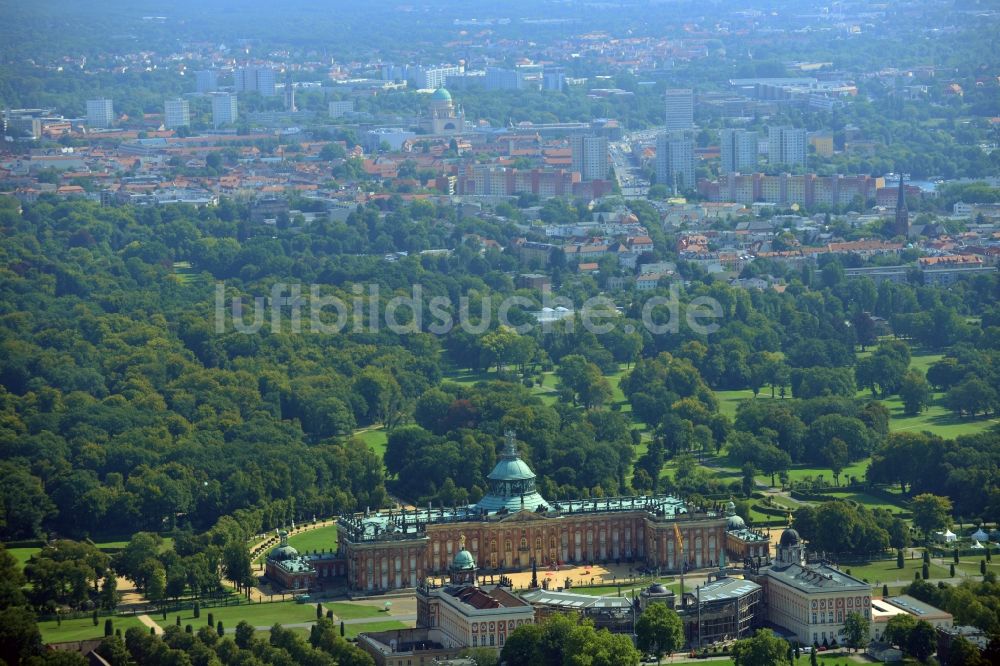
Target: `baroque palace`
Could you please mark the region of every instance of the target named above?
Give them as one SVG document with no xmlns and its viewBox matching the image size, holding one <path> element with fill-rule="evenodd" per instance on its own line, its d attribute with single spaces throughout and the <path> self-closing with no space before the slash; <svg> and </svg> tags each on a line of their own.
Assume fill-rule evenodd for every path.
<svg viewBox="0 0 1000 666">
<path fill-rule="evenodd" d="M 732 560 L 769 556 L 767 536 L 745 528 L 738 517 L 691 506 L 676 497 L 661 495 L 547 502 L 536 489 L 534 473 L 519 456 L 513 432 L 508 432 L 504 453 L 488 477 L 489 491 L 478 503 L 467 506 L 372 512 L 340 517 L 338 524 L 338 551 L 334 558 L 316 561 L 314 576 L 346 576 L 348 589 L 363 592 L 419 587 L 428 577 L 446 574 L 465 537 L 466 547 L 481 570 L 498 572 L 570 563 L 633 562 L 668 573 L 717 565 L 727 557 Z M 309 587 L 312 581 L 302 580 L 300 584 L 285 587 Z M 284 578 L 277 569 L 273 578 Z"/>
</svg>

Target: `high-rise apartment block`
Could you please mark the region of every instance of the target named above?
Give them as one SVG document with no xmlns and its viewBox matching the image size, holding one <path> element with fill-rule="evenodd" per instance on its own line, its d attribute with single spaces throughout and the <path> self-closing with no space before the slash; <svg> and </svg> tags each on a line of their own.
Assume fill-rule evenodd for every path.
<svg viewBox="0 0 1000 666">
<path fill-rule="evenodd" d="M 794 128 L 789 126 L 769 127 L 768 138 L 768 161 L 772 164 L 778 164 L 791 166 L 806 163 L 806 156 L 807 134 L 805 129 Z"/>
<path fill-rule="evenodd" d="M 412 85 L 419 89 L 436 89 L 445 87 L 447 81 L 447 77 L 460 75 L 464 69 L 459 66 L 443 66 L 441 67 L 432 67 L 428 68 L 420 67 L 408 68 L 406 73 Z"/>
<path fill-rule="evenodd" d="M 216 70 L 203 70 L 195 72 L 196 90 L 199 93 L 205 93 L 214 92 L 218 87 L 218 74 Z"/>
<path fill-rule="evenodd" d="M 188 99 L 171 99 L 165 101 L 165 127 L 169 129 L 181 127 L 185 127 L 190 125 L 190 111 Z"/>
<path fill-rule="evenodd" d="M 236 92 L 256 92 L 263 96 L 269 97 L 276 95 L 276 89 L 275 85 L 276 79 L 274 70 L 268 67 L 256 67 L 249 66 L 240 68 L 235 71 L 235 88 Z"/>
<path fill-rule="evenodd" d="M 675 131 L 662 133 L 657 137 L 656 148 L 656 175 L 657 183 L 665 185 L 672 191 L 689 190 L 695 188 L 694 153 L 694 139 L 690 132 Z"/>
<path fill-rule="evenodd" d="M 720 133 L 721 173 L 727 173 L 752 171 L 756 167 L 758 150 L 758 138 L 756 132 L 739 129 L 722 129 Z"/>
<path fill-rule="evenodd" d="M 693 129 L 694 125 L 693 116 L 694 102 L 693 89 L 668 89 L 665 96 L 666 126 L 666 131 L 681 131 Z"/>
<path fill-rule="evenodd" d="M 588 136 L 572 136 L 571 140 L 572 170 L 581 173 L 581 180 L 602 180 L 608 177 L 610 166 L 608 150 L 608 141 L 606 137 Z"/>
<path fill-rule="evenodd" d="M 86 104 L 87 112 L 87 126 L 94 128 L 108 128 L 112 126 L 114 121 L 113 103 L 111 99 L 96 99 L 94 100 L 87 100 Z"/>
<path fill-rule="evenodd" d="M 232 93 L 218 92 L 211 95 L 213 126 L 217 128 L 226 125 L 231 125 L 236 123 L 238 117 L 237 106 L 237 95 Z"/>
<path fill-rule="evenodd" d="M 328 104 L 328 115 L 332 118 L 339 118 L 354 112 L 355 108 L 353 100 L 340 100 L 338 101 L 330 101 Z"/>
<path fill-rule="evenodd" d="M 545 68 L 543 75 L 543 86 L 545 90 L 560 91 L 564 90 L 566 86 L 566 79 L 565 70 L 561 68 Z"/>
<path fill-rule="evenodd" d="M 492 67 L 486 68 L 484 80 L 484 86 L 486 90 L 516 90 L 524 88 L 524 77 L 522 72 L 516 69 L 508 69 Z"/>
</svg>

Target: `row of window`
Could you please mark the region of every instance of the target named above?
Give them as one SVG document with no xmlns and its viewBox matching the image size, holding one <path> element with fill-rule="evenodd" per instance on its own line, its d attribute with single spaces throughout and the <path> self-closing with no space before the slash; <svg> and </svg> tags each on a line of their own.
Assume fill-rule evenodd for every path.
<svg viewBox="0 0 1000 666">
<path fill-rule="evenodd" d="M 820 613 L 812 612 L 812 624 L 823 623 L 824 614 L 821 611 Z M 844 622 L 844 610 L 836 610 L 836 622 L 840 623 Z M 828 611 L 826 615 L 827 618 L 826 623 L 834 623 L 834 611 Z M 866 618 L 870 619 L 870 610 L 865 609 L 864 614 Z"/>
</svg>

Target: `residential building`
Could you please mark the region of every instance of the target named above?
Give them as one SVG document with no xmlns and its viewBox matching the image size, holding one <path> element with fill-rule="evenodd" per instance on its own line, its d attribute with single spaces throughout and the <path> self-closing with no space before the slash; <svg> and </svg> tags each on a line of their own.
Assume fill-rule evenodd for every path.
<svg viewBox="0 0 1000 666">
<path fill-rule="evenodd" d="M 809 136 L 809 145 L 814 149 L 817 156 L 822 157 L 831 157 L 834 153 L 833 135 L 825 133 L 814 133 Z"/>
<path fill-rule="evenodd" d="M 720 133 L 720 146 L 721 164 L 720 171 L 724 173 L 743 172 L 753 171 L 757 164 L 758 146 L 758 137 L 756 132 L 739 129 L 722 129 Z"/>
<path fill-rule="evenodd" d="M 414 87 L 418 89 L 437 89 L 445 87 L 448 76 L 455 76 L 459 75 L 463 72 L 463 68 L 459 66 L 440 66 L 438 67 L 416 67 L 407 69 L 406 74 L 409 80 Z"/>
<path fill-rule="evenodd" d="M 237 95 L 232 93 L 226 93 L 212 93 L 211 98 L 213 126 L 217 128 L 227 125 L 232 125 L 236 123 L 238 118 L 237 105 Z"/>
<path fill-rule="evenodd" d="M 656 148 L 656 175 L 657 183 L 665 185 L 672 191 L 677 192 L 694 189 L 695 185 L 694 158 L 694 139 L 690 132 L 663 132 L 657 137 Z"/>
<path fill-rule="evenodd" d="M 295 86 L 289 73 L 289 75 L 284 83 L 283 92 L 284 110 L 293 113 L 298 111 L 295 98 Z"/>
<path fill-rule="evenodd" d="M 196 88 L 196 92 L 201 93 L 207 93 L 216 91 L 218 87 L 218 72 L 212 69 L 195 71 Z"/>
<path fill-rule="evenodd" d="M 40 110 L 28 109 L 5 109 L 3 113 L 3 134 L 17 140 L 34 140 L 40 138 L 42 130 L 42 119 L 39 115 Z"/>
<path fill-rule="evenodd" d="M 274 96 L 276 92 L 276 76 L 274 70 L 269 67 L 246 66 L 234 70 L 235 92 L 256 92 L 265 97 Z"/>
<path fill-rule="evenodd" d="M 488 67 L 485 74 L 484 81 L 484 88 L 487 90 L 516 90 L 524 88 L 524 76 L 522 72 L 516 69 L 506 69 L 502 68 Z"/>
<path fill-rule="evenodd" d="M 168 129 L 190 126 L 190 110 L 188 100 L 179 98 L 177 99 L 171 99 L 165 101 L 164 125 Z"/>
<path fill-rule="evenodd" d="M 818 176 L 814 174 L 784 174 L 769 176 L 762 173 L 750 174 L 732 172 L 721 174 L 717 182 L 699 181 L 698 186 L 699 193 L 714 202 L 735 202 L 745 204 L 760 202 L 778 205 L 797 204 L 801 206 L 812 207 L 816 205 L 845 206 L 857 204 L 864 207 L 876 200 L 877 193 L 883 190 L 884 179 L 863 175 Z"/>
<path fill-rule="evenodd" d="M 561 91 L 565 89 L 566 85 L 566 81 L 565 70 L 561 68 L 545 68 L 543 75 L 543 89 L 548 90 Z"/>
<path fill-rule="evenodd" d="M 377 128 L 367 132 L 363 138 L 364 149 L 368 152 L 376 152 L 381 149 L 382 144 L 386 144 L 391 151 L 397 151 L 401 150 L 404 144 L 416 136 L 415 132 L 401 128 Z"/>
<path fill-rule="evenodd" d="M 958 280 L 979 275 L 989 275 L 996 272 L 996 266 L 985 265 L 983 259 L 974 255 L 947 255 L 932 257 L 922 257 L 918 259 L 918 266 L 923 276 L 924 284 L 928 285 L 945 286 L 952 284 Z"/>
<path fill-rule="evenodd" d="M 778 164 L 790 166 L 806 163 L 806 130 L 787 126 L 769 127 L 768 140 L 768 159 L 771 164 Z"/>
<path fill-rule="evenodd" d="M 665 97 L 665 123 L 667 131 L 686 131 L 694 128 L 693 116 L 694 102 L 693 89 L 667 89 Z"/>
<path fill-rule="evenodd" d="M 486 164 L 456 166 L 455 193 L 461 195 L 489 196 L 500 195 L 508 196 L 524 193 L 530 193 L 546 198 L 558 196 L 571 196 L 574 192 L 574 184 L 579 183 L 579 174 L 565 169 L 544 170 L 540 169 L 522 170 Z"/>
<path fill-rule="evenodd" d="M 570 140 L 572 159 L 572 170 L 580 173 L 581 179 L 585 181 L 607 179 L 610 168 L 610 161 L 608 151 L 608 141 L 606 137 L 600 136 L 572 136 Z"/>
<path fill-rule="evenodd" d="M 328 115 L 332 118 L 339 118 L 354 112 L 355 108 L 354 100 L 339 100 L 337 101 L 330 101 L 328 104 Z"/>
<path fill-rule="evenodd" d="M 86 104 L 87 114 L 87 126 L 93 128 L 110 128 L 113 124 L 114 120 L 113 103 L 112 99 L 96 99 L 94 100 L 87 100 Z"/>
</svg>

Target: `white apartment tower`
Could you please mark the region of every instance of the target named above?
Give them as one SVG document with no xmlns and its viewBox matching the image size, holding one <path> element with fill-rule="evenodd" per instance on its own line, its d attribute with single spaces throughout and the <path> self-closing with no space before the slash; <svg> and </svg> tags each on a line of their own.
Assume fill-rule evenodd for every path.
<svg viewBox="0 0 1000 666">
<path fill-rule="evenodd" d="M 789 126 L 769 127 L 768 138 L 768 160 L 770 164 L 794 165 L 806 163 L 806 152 L 807 134 L 805 129 L 794 128 Z"/>
<path fill-rule="evenodd" d="M 693 189 L 695 185 L 694 154 L 694 139 L 690 132 L 663 132 L 657 137 L 656 148 L 656 175 L 657 183 L 664 185 L 673 192 Z"/>
<path fill-rule="evenodd" d="M 407 72 L 413 85 L 419 89 L 436 89 L 446 87 L 448 76 L 457 76 L 463 73 L 463 68 L 460 66 L 450 66 L 426 67 L 416 67 Z"/>
<path fill-rule="evenodd" d="M 256 67 L 249 66 L 236 69 L 234 73 L 235 92 L 256 92 L 265 97 L 274 96 L 276 92 L 276 79 L 274 70 L 268 67 Z"/>
<path fill-rule="evenodd" d="M 693 118 L 694 98 L 692 89 L 667 89 L 665 98 L 666 126 L 666 131 L 681 131 L 693 129 L 694 125 Z"/>
<path fill-rule="evenodd" d="M 758 150 L 758 138 L 756 132 L 739 129 L 722 129 L 720 133 L 721 173 L 747 172 L 751 171 L 756 167 Z"/>
<path fill-rule="evenodd" d="M 581 173 L 581 180 L 602 180 L 608 177 L 610 162 L 608 152 L 608 143 L 607 138 L 594 136 L 573 136 L 570 141 L 572 158 L 572 170 Z"/>
<path fill-rule="evenodd" d="M 112 126 L 114 121 L 113 103 L 111 99 L 96 99 L 94 100 L 87 100 L 86 104 L 87 114 L 87 126 L 94 128 L 108 128 Z"/>
<path fill-rule="evenodd" d="M 171 129 L 190 125 L 190 111 L 188 99 L 170 99 L 165 101 L 165 127 Z"/>
<path fill-rule="evenodd" d="M 237 110 L 237 95 L 223 92 L 211 94 L 213 125 L 215 128 L 236 123 L 238 117 Z"/>
</svg>

